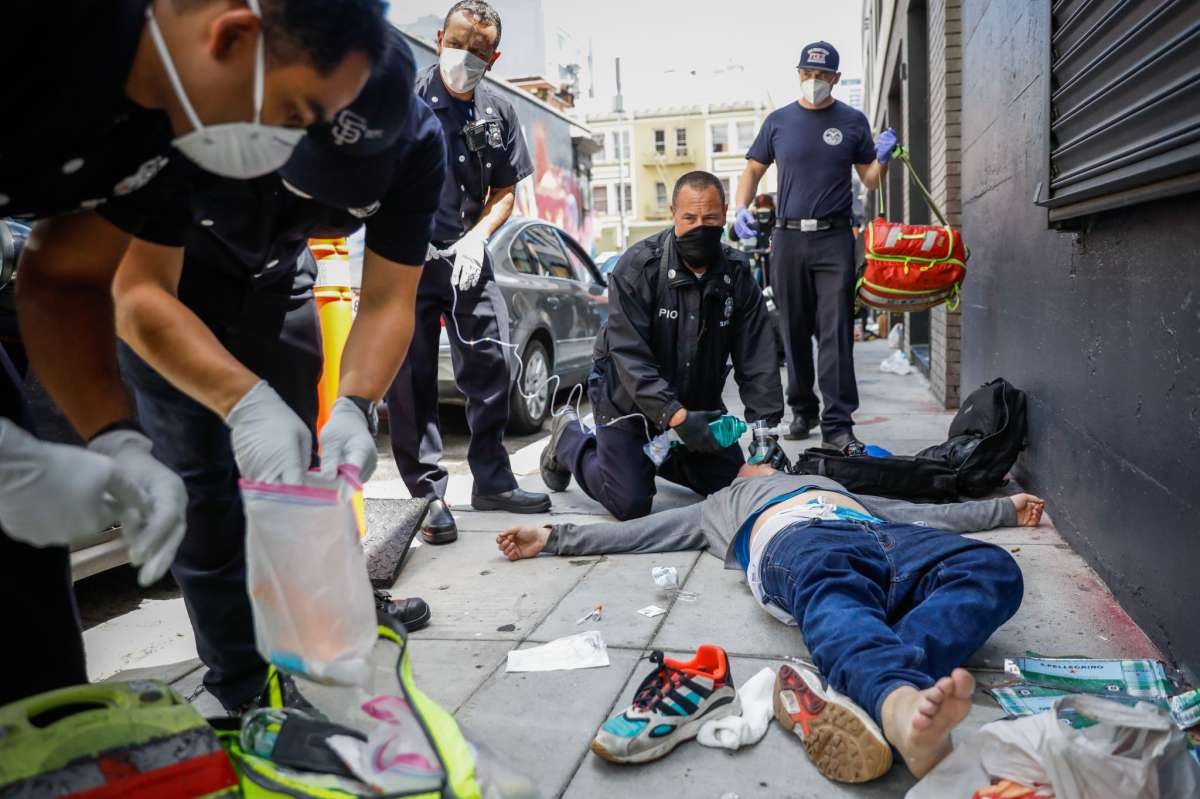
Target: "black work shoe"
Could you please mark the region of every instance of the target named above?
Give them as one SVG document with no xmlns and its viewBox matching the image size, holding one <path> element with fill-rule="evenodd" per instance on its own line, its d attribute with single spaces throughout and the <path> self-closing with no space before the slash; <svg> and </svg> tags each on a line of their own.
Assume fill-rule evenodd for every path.
<svg viewBox="0 0 1200 799">
<path fill-rule="evenodd" d="M 378 623 L 383 626 L 394 627 L 393 621 L 399 622 L 409 632 L 415 631 L 427 626 L 431 618 L 431 611 L 428 605 L 423 599 L 415 597 L 395 599 L 387 592 L 376 588 L 374 595 Z"/>
<path fill-rule="evenodd" d="M 564 430 L 571 424 L 579 424 L 578 416 L 573 409 L 567 408 L 560 415 L 555 417 L 552 423 L 550 438 L 540 457 L 540 466 L 541 476 L 545 484 L 551 491 L 558 492 L 564 491 L 568 488 L 572 475 L 570 471 L 556 459 L 555 454 L 559 441 Z"/>
<path fill-rule="evenodd" d="M 423 539 L 426 543 L 437 545 L 452 543 L 458 539 L 458 533 L 456 523 L 444 501 L 440 498 L 430 501 L 420 532 Z"/>
<path fill-rule="evenodd" d="M 520 488 L 516 488 L 509 491 L 487 495 L 478 495 L 473 492 L 471 502 L 473 508 L 483 511 L 496 510 L 514 513 L 529 514 L 541 513 L 550 510 L 551 502 L 549 496 L 543 493 L 526 491 Z"/>
<path fill-rule="evenodd" d="M 811 429 L 816 425 L 816 422 L 801 415 L 795 415 L 789 427 L 789 431 L 783 436 L 787 440 L 800 440 L 809 437 Z"/>
<path fill-rule="evenodd" d="M 853 457 L 866 455 L 866 448 L 864 444 L 856 438 L 852 432 L 848 432 L 825 438 L 822 442 L 822 448 L 835 450 L 840 452 L 844 455 Z"/>
</svg>

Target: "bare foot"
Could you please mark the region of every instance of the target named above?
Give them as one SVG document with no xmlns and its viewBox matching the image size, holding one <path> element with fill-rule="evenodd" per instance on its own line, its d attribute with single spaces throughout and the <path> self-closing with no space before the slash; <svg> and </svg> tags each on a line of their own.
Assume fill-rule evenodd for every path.
<svg viewBox="0 0 1200 799">
<path fill-rule="evenodd" d="M 968 715 L 975 684 L 973 676 L 963 668 L 956 668 L 950 676 L 942 678 L 932 687 L 922 690 L 907 686 L 900 687 L 886 697 L 881 712 L 885 737 L 900 753 L 911 772 L 919 779 L 923 777 L 951 752 L 950 731 Z"/>
<path fill-rule="evenodd" d="M 1019 526 L 1034 527 L 1039 526 L 1045 506 L 1045 501 L 1033 495 L 1023 493 L 1009 497 L 1014 504 L 1017 512 Z"/>
<path fill-rule="evenodd" d="M 550 527 L 514 526 L 499 534 L 496 540 L 499 549 L 508 559 L 514 561 L 534 557 L 541 553 L 548 539 Z"/>
</svg>

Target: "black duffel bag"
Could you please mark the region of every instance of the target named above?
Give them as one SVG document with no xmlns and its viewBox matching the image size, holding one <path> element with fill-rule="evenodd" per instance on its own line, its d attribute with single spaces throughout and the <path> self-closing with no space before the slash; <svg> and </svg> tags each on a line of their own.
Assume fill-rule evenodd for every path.
<svg viewBox="0 0 1200 799">
<path fill-rule="evenodd" d="M 964 497 L 985 496 L 1006 483 L 1005 477 L 1026 445 L 1026 399 L 1024 394 L 1002 378 L 997 378 L 978 389 L 966 398 L 951 424 L 948 441 L 921 451 L 916 456 L 848 457 L 835 450 L 809 448 L 794 459 L 790 473 L 819 475 L 838 481 L 851 492 L 915 500 L 949 501 Z"/>
<path fill-rule="evenodd" d="M 925 457 L 907 456 L 874 457 L 870 456 L 847 456 L 836 450 L 817 448 L 809 448 L 792 460 L 791 473 L 819 475 L 835 480 L 853 493 L 910 499 L 953 500 L 958 497 L 958 472 L 943 461 Z"/>
</svg>

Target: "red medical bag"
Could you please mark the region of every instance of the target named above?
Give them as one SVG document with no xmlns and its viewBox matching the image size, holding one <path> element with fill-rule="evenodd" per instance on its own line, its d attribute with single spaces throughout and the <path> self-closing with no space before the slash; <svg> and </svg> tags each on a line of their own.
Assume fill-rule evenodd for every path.
<svg viewBox="0 0 1200 799">
<path fill-rule="evenodd" d="M 897 147 L 897 155 L 910 171 L 911 175 L 942 225 L 914 225 L 891 222 L 883 217 L 882 189 L 880 195 L 881 214 L 866 227 L 864 247 L 866 267 L 858 282 L 857 296 L 860 303 L 882 310 L 904 312 L 922 311 L 946 302 L 951 311 L 957 308 L 961 284 L 966 275 L 965 266 L 969 252 L 958 230 L 949 225 L 916 175 L 904 149 Z"/>
</svg>

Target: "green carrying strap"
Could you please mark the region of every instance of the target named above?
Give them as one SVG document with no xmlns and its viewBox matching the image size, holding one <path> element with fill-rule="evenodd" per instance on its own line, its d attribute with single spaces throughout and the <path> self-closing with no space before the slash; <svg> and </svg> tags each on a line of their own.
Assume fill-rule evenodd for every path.
<svg viewBox="0 0 1200 799">
<path fill-rule="evenodd" d="M 931 210 L 944 226 L 949 227 L 949 223 L 941 210 L 918 175 L 909 158 L 906 148 L 899 144 L 892 150 L 892 157 L 897 158 L 904 164 L 911 178 L 917 186 Z M 884 215 L 885 211 L 884 197 L 885 189 L 885 181 L 881 180 L 878 192 L 880 217 Z"/>
</svg>

